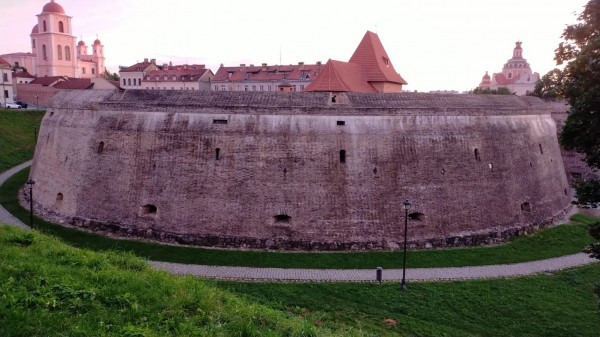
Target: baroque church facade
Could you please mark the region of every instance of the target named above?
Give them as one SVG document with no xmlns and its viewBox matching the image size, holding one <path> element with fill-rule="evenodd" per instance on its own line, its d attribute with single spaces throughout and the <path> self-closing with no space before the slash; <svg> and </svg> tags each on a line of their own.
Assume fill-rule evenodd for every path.
<svg viewBox="0 0 600 337">
<path fill-rule="evenodd" d="M 96 39 L 91 46 L 91 52 L 82 40 L 77 43 L 72 31 L 72 17 L 67 15 L 62 6 L 53 0 L 43 6 L 41 13 L 37 15 L 37 22 L 30 33 L 31 43 L 31 52 L 23 52 L 0 55 L 5 60 L 13 66 L 24 67 L 33 75 L 38 77 L 53 76 L 63 76 L 75 78 L 97 78 L 102 76 L 105 71 L 104 47 L 100 40 Z"/>
<path fill-rule="evenodd" d="M 503 66 L 502 72 L 498 73 L 495 73 L 490 77 L 488 73 L 483 76 L 479 86 L 481 88 L 497 89 L 501 87 L 505 87 L 510 91 L 520 96 L 525 95 L 535 89 L 536 82 L 540 79 L 539 73 L 533 72 L 529 64 L 525 58 L 523 58 L 523 50 L 521 46 L 522 42 L 516 42 L 513 52 L 513 56 Z"/>
</svg>

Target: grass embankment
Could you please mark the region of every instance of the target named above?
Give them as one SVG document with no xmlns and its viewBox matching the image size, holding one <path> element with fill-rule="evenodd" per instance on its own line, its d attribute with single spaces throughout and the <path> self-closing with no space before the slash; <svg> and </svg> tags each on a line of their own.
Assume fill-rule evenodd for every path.
<svg viewBox="0 0 600 337">
<path fill-rule="evenodd" d="M 600 265 L 593 265 L 554 274 L 504 280 L 409 284 L 409 291 L 400 291 L 397 284 L 260 284 L 206 281 L 190 277 L 178 277 L 153 270 L 142 260 L 130 254 L 118 252 L 100 253 L 74 248 L 42 234 L 0 225 L 0 336 L 233 336 L 325 336 L 333 334 L 344 336 L 596 336 L 600 330 L 600 317 L 592 290 L 600 275 Z"/>
<path fill-rule="evenodd" d="M 46 233 L 60 237 L 66 242 L 75 246 L 97 250 L 112 250 L 129 251 L 139 256 L 158 261 L 163 261 L 196 264 L 231 266 L 336 269 L 352 268 L 367 269 L 379 267 L 388 268 L 402 268 L 402 252 L 357 252 L 335 253 L 291 253 L 209 249 L 163 245 L 137 241 L 118 240 L 49 223 L 36 218 L 35 225 Z M 555 257 L 579 252 L 594 240 L 587 233 L 586 223 L 591 223 L 594 219 L 577 214 L 573 219 L 582 223 L 575 225 L 565 225 L 543 230 L 531 235 L 518 237 L 506 244 L 495 246 L 466 248 L 411 251 L 408 260 L 408 267 L 444 267 L 514 263 Z M 20 207 L 16 198 L 18 188 L 23 185 L 28 175 L 28 170 L 24 170 L 5 183 L 0 189 L 0 203 L 25 223 L 29 222 L 29 212 Z"/>
<path fill-rule="evenodd" d="M 142 260 L 130 254 L 111 252 L 99 253 L 73 248 L 54 239 L 37 233 L 7 226 L 0 226 L 0 312 L 0 336 L 243 336 L 318 336 L 330 334 L 312 325 L 308 320 L 247 301 L 198 279 L 190 277 L 178 277 L 153 270 Z"/>
<path fill-rule="evenodd" d="M 0 173 L 14 166 L 31 159 L 33 156 L 34 147 L 35 143 L 34 138 L 34 125 L 38 131 L 44 111 L 38 110 L 12 110 L 0 109 Z"/>
</svg>

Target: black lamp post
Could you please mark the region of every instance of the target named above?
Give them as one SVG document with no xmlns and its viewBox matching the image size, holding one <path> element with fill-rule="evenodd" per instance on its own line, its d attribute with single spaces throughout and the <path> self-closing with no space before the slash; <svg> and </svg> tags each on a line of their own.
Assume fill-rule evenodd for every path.
<svg viewBox="0 0 600 337">
<path fill-rule="evenodd" d="M 404 203 L 403 204 L 405 211 L 405 216 L 404 237 L 404 244 L 403 265 L 403 273 L 401 287 L 402 291 L 407 289 L 406 284 L 406 264 L 407 242 L 407 238 L 408 216 L 408 211 L 411 207 L 411 203 L 409 199 L 405 199 Z"/>
<path fill-rule="evenodd" d="M 30 177 L 26 182 L 27 185 L 29 185 L 29 189 L 30 209 L 30 226 L 32 230 L 34 228 L 33 221 L 33 185 L 36 183 Z"/>
</svg>

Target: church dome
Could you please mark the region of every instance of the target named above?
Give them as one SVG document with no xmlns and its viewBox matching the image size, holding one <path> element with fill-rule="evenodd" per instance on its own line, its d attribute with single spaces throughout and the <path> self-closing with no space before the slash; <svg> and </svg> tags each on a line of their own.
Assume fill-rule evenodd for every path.
<svg viewBox="0 0 600 337">
<path fill-rule="evenodd" d="M 85 44 L 81 39 L 78 43 L 78 46 L 85 46 Z"/>
<path fill-rule="evenodd" d="M 486 71 L 485 75 L 482 78 L 482 82 L 490 82 L 491 79 L 487 71 Z"/>
<path fill-rule="evenodd" d="M 102 42 L 98 39 L 96 39 L 93 44 L 96 45 L 100 45 L 101 43 Z"/>
<path fill-rule="evenodd" d="M 65 14 L 65 12 L 62 6 L 57 3 L 53 0 L 50 1 L 52 2 L 50 2 L 45 5 L 44 6 L 42 12 L 45 13 L 52 13 Z"/>
<path fill-rule="evenodd" d="M 32 29 L 31 34 L 35 34 L 40 32 L 39 31 L 38 24 L 36 24 Z"/>
</svg>

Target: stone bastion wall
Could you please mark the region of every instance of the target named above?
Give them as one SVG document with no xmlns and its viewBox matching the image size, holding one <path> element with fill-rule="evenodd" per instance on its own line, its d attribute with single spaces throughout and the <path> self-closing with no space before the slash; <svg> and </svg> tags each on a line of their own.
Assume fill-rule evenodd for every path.
<svg viewBox="0 0 600 337">
<path fill-rule="evenodd" d="M 529 97 L 402 93 L 398 94 L 338 94 L 338 103 L 332 103 L 328 93 L 208 92 L 136 90 L 126 91 L 85 91 L 59 92 L 44 117 L 38 139 L 31 176 L 35 181 L 36 212 L 72 225 L 119 235 L 206 246 L 264 248 L 341 250 L 346 249 L 393 249 L 402 244 L 404 218 L 403 199 L 411 199 L 408 237 L 412 247 L 456 246 L 492 242 L 545 225 L 569 205 L 570 198 L 554 122 L 542 101 Z"/>
</svg>

